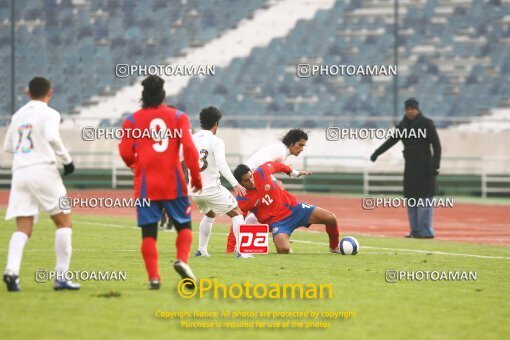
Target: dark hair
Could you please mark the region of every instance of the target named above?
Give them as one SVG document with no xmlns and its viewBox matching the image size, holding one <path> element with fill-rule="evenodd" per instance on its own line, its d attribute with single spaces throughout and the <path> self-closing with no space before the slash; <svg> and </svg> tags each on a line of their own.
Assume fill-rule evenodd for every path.
<svg viewBox="0 0 510 340">
<path fill-rule="evenodd" d="M 287 132 L 287 133 L 282 139 L 281 141 L 288 147 L 299 141 L 303 138 L 306 142 L 308 139 L 308 134 L 304 131 L 301 129 L 292 129 Z"/>
<path fill-rule="evenodd" d="M 219 122 L 222 117 L 222 115 L 220 111 L 215 107 L 211 106 L 202 109 L 199 115 L 200 123 L 201 127 L 205 130 L 209 130 L 217 123 L 215 122 Z"/>
<path fill-rule="evenodd" d="M 41 98 L 45 96 L 51 88 L 51 84 L 50 83 L 46 78 L 40 77 L 35 77 L 29 82 L 29 86 L 30 96 L 35 99 Z"/>
<path fill-rule="evenodd" d="M 161 77 L 154 75 L 150 75 L 142 81 L 143 90 L 142 92 L 142 96 L 141 100 L 143 108 L 156 107 L 162 104 L 166 94 L 164 88 L 164 81 Z"/>
<path fill-rule="evenodd" d="M 405 105 L 404 105 L 406 109 L 409 108 L 414 108 L 418 110 L 419 110 L 419 102 L 414 98 L 410 98 L 405 101 Z"/>
<path fill-rule="evenodd" d="M 240 183 L 242 182 L 242 177 L 250 171 L 250 169 L 247 165 L 243 164 L 239 164 L 235 169 L 233 173 L 234 176 L 236 180 Z"/>
</svg>

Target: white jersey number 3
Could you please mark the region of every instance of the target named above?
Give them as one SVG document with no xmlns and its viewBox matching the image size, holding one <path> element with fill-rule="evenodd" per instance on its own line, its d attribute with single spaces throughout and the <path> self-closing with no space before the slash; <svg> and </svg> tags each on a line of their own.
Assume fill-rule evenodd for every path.
<svg viewBox="0 0 510 340">
<path fill-rule="evenodd" d="M 164 138 L 165 134 L 160 131 L 166 131 L 167 127 L 164 121 L 164 120 L 160 119 L 160 118 L 156 118 L 150 121 L 150 128 L 151 132 L 154 131 L 154 133 L 152 133 L 152 137 L 155 142 L 153 145 L 153 149 L 157 152 L 163 152 L 167 150 L 169 142 L 169 138 Z"/>
</svg>

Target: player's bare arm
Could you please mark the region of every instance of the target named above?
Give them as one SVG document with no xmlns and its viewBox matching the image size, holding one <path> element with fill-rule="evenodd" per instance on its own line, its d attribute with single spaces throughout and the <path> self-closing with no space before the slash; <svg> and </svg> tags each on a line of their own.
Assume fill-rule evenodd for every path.
<svg viewBox="0 0 510 340">
<path fill-rule="evenodd" d="M 193 192 L 199 192 L 202 188 L 202 182 L 200 172 L 199 164 L 198 162 L 199 158 L 198 153 L 193 142 L 190 131 L 190 126 L 189 121 L 186 115 L 182 115 L 178 119 L 179 126 L 182 132 L 182 136 L 181 141 L 183 148 L 184 161 L 189 171 L 191 178 L 191 187 Z"/>
</svg>

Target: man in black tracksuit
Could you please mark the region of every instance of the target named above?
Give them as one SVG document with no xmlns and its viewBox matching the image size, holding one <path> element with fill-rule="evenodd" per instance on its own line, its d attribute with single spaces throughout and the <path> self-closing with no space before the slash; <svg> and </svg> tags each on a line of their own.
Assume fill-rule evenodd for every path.
<svg viewBox="0 0 510 340">
<path fill-rule="evenodd" d="M 403 152 L 405 161 L 404 180 L 404 197 L 408 198 L 423 199 L 419 201 L 430 203 L 426 198 L 432 199 L 436 192 L 436 178 L 440 166 L 441 152 L 441 147 L 439 138 L 434 124 L 432 120 L 424 116 L 419 109 L 419 103 L 416 99 L 412 98 L 405 101 L 405 115 L 396 128 L 401 131 L 406 130 L 407 134 L 401 133 L 405 137 L 394 136 L 385 141 L 371 156 L 371 161 L 375 162 L 378 156 L 382 154 L 394 145 L 401 139 L 405 147 Z M 417 238 L 434 238 L 434 231 L 432 225 L 433 208 L 431 204 L 420 205 L 407 208 L 411 231 L 406 237 Z M 426 137 L 424 138 L 418 134 L 418 130 L 425 130 Z M 408 132 L 415 129 L 414 134 Z"/>
</svg>

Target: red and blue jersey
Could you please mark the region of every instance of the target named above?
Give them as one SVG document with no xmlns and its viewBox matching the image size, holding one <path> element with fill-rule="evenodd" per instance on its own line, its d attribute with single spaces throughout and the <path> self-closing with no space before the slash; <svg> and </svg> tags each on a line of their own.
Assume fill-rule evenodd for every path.
<svg viewBox="0 0 510 340">
<path fill-rule="evenodd" d="M 136 198 L 147 198 L 151 200 L 171 200 L 182 197 L 187 197 L 187 185 L 180 161 L 179 150 L 182 144 L 185 163 L 190 172 L 191 177 L 200 180 L 199 158 L 190 133 L 191 127 L 187 115 L 176 109 L 163 105 L 153 108 L 144 108 L 130 115 L 121 126 L 124 131 L 123 137 L 119 145 L 120 154 L 126 165 L 134 170 L 134 189 Z M 149 132 L 165 130 L 169 133 L 154 134 Z"/>
<path fill-rule="evenodd" d="M 243 197 L 238 196 L 237 199 L 239 207 L 245 213 L 250 211 L 256 216 L 259 223 L 266 224 L 271 224 L 283 220 L 291 215 L 293 209 L 298 203 L 295 197 L 280 187 L 272 175 L 276 173 L 284 173 L 288 174 L 293 170 L 288 166 L 279 162 L 269 162 L 262 165 L 253 171 L 255 189 L 248 189 L 247 194 Z"/>
</svg>

